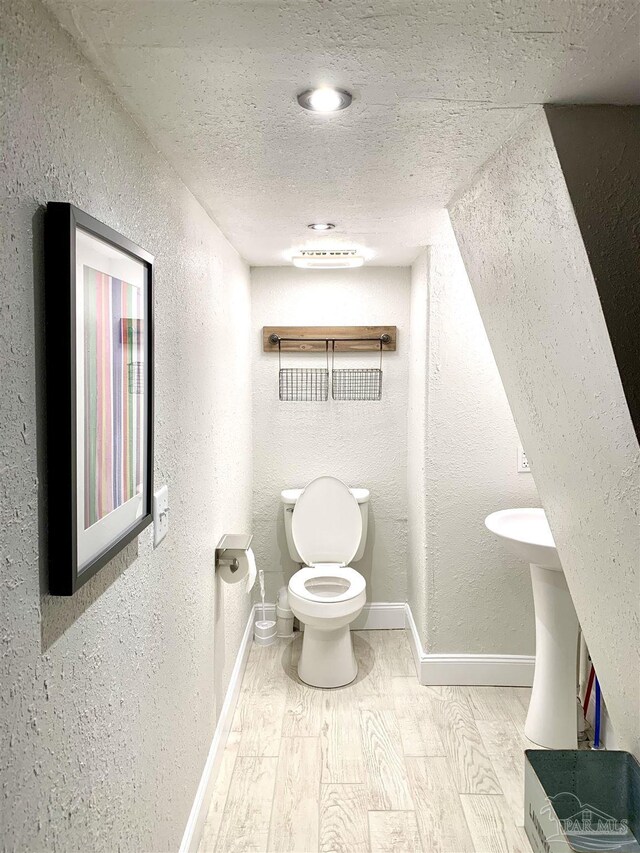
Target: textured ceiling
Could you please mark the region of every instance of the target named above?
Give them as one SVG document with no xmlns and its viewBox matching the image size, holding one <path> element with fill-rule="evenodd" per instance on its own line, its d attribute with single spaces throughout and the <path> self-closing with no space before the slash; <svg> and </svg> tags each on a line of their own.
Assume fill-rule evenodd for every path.
<svg viewBox="0 0 640 853">
<path fill-rule="evenodd" d="M 549 102 L 639 103 L 638 0 L 367 0 L 264 0 L 260 2 L 214 2 L 206 0 L 46 0 L 47 4 L 108 79 L 113 89 L 244 257 L 252 264 L 279 264 L 291 248 L 328 243 L 364 246 L 380 264 L 410 264 L 420 247 L 439 238 L 446 203 L 523 119 L 526 105 Z M 354 93 L 353 107 L 332 116 L 304 113 L 294 100 L 297 91 L 316 84 L 340 85 Z M 306 223 L 327 219 L 340 226 L 328 237 L 310 239 Z"/>
</svg>

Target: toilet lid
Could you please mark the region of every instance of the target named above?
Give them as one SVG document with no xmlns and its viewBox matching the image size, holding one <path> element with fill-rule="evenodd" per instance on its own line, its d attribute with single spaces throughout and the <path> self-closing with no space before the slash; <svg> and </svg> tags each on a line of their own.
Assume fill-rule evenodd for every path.
<svg viewBox="0 0 640 853">
<path fill-rule="evenodd" d="M 292 517 L 292 535 L 297 551 L 308 566 L 323 563 L 348 564 L 356 554 L 360 543 L 362 531 L 362 519 L 360 509 L 356 499 L 346 485 L 339 479 L 329 476 L 321 476 L 310 482 L 297 500 Z"/>
</svg>

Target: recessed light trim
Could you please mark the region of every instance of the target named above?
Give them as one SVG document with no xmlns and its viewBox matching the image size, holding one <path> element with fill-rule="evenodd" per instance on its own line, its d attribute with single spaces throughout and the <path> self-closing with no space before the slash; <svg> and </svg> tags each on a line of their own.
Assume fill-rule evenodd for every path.
<svg viewBox="0 0 640 853">
<path fill-rule="evenodd" d="M 320 88 L 311 89 L 304 91 L 297 96 L 297 101 L 302 108 L 308 111 L 323 113 L 330 113 L 339 111 L 349 107 L 352 102 L 352 95 L 347 91 L 342 89 L 331 87 L 318 87 Z"/>
<path fill-rule="evenodd" d="M 320 222 L 318 223 L 312 223 L 307 226 L 309 229 L 322 232 L 334 229 L 336 224 L 327 222 L 326 223 Z"/>
</svg>

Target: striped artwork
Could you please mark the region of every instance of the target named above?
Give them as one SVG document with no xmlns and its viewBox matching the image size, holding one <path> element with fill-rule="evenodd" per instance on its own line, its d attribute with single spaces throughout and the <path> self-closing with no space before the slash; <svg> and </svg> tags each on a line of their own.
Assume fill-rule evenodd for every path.
<svg viewBox="0 0 640 853">
<path fill-rule="evenodd" d="M 84 384 L 85 392 L 84 433 L 84 523 L 86 529 L 142 491 L 144 372 L 141 333 L 142 293 L 140 288 L 84 265 Z"/>
</svg>

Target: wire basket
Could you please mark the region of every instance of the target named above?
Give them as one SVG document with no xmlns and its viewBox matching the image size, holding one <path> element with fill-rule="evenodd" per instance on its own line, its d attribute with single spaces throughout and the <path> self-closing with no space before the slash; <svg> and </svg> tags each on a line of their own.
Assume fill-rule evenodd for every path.
<svg viewBox="0 0 640 853">
<path fill-rule="evenodd" d="M 382 340 L 380 346 L 380 359 L 379 368 L 375 369 L 365 368 L 354 368 L 336 369 L 334 365 L 335 357 L 335 342 L 332 352 L 332 399 L 337 400 L 360 401 L 379 401 L 382 396 Z"/>
<path fill-rule="evenodd" d="M 301 402 L 328 401 L 329 367 L 328 341 L 326 345 L 326 367 L 321 369 L 311 368 L 282 368 L 281 363 L 282 357 L 280 340 L 278 344 L 279 362 L 279 401 Z"/>
<path fill-rule="evenodd" d="M 332 399 L 337 400 L 350 400 L 355 401 L 380 400 L 382 395 L 382 369 L 337 369 L 332 370 Z"/>
<path fill-rule="evenodd" d="M 328 401 L 329 369 L 289 368 L 279 368 L 279 401 L 303 402 L 308 401 Z"/>
</svg>

